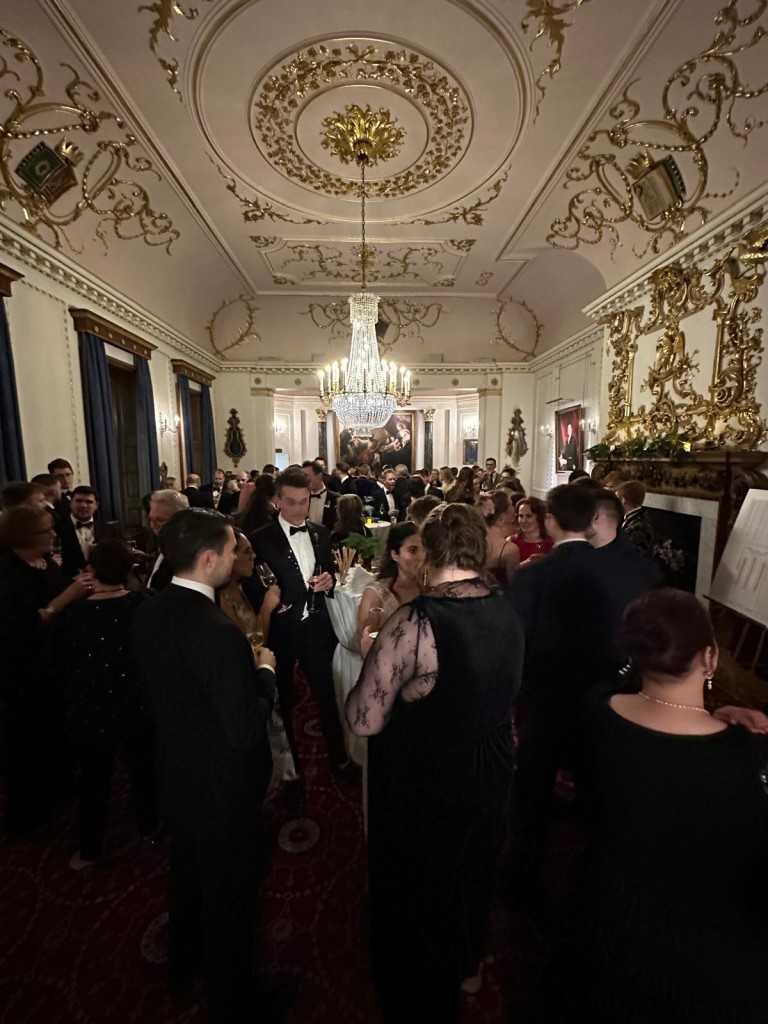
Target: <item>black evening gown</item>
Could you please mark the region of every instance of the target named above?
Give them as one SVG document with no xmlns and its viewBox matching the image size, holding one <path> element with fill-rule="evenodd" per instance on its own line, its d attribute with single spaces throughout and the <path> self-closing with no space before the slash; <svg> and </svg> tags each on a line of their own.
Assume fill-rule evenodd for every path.
<svg viewBox="0 0 768 1024">
<path fill-rule="evenodd" d="M 576 1005 L 582 1018 L 598 1024 L 762 1024 L 768 1021 L 768 880 L 768 796 L 761 785 L 759 751 L 754 737 L 738 726 L 711 735 L 687 736 L 658 732 L 627 721 L 609 707 L 607 694 L 590 695 L 586 709 L 585 776 L 591 816 L 591 830 L 583 870 L 549 990 L 560 994 L 565 1004 L 547 1019 L 570 1021 Z"/>
<path fill-rule="evenodd" d="M 523 648 L 522 629 L 506 598 L 483 589 L 483 596 L 422 596 L 410 605 L 409 621 L 395 631 L 381 652 L 385 657 L 394 648 L 389 673 L 397 681 L 397 648 L 412 642 L 407 633 L 419 630 L 419 621 L 425 619 L 432 628 L 437 656 L 437 681 L 426 697 L 409 703 L 397 696 L 387 725 L 369 740 L 369 855 L 371 954 L 374 977 L 385 1022 L 433 1021 L 443 1024 L 459 1019 L 461 980 L 478 972 L 503 840 L 513 765 L 512 707 L 520 682 Z"/>
</svg>

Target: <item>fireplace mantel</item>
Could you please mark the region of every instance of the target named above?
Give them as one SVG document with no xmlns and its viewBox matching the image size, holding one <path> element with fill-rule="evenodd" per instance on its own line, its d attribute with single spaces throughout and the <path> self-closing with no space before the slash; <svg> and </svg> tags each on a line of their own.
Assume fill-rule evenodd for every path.
<svg viewBox="0 0 768 1024">
<path fill-rule="evenodd" d="M 718 502 L 717 527 L 714 556 L 716 566 L 731 529 L 748 490 L 753 487 L 768 489 L 768 477 L 758 470 L 768 463 L 768 452 L 719 448 L 709 450 L 693 451 L 680 460 L 658 458 L 646 459 L 626 459 L 618 456 L 598 461 L 592 471 L 592 477 L 601 482 L 609 472 L 621 471 L 626 479 L 640 480 L 649 492 Z"/>
</svg>

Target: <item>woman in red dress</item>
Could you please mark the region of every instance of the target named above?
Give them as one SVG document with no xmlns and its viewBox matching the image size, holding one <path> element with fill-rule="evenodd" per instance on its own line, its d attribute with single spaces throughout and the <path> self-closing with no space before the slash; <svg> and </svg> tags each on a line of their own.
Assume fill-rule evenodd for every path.
<svg viewBox="0 0 768 1024">
<path fill-rule="evenodd" d="M 536 497 L 521 499 L 516 505 L 519 533 L 514 541 L 520 552 L 520 564 L 547 554 L 553 547 L 553 540 L 547 536 L 544 523 L 544 517 L 546 510 L 545 503 Z"/>
</svg>

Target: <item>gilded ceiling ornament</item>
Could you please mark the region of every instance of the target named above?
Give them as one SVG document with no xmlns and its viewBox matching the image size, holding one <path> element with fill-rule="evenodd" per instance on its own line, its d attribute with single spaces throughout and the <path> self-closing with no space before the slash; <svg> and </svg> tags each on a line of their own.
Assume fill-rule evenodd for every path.
<svg viewBox="0 0 768 1024">
<path fill-rule="evenodd" d="M 424 343 L 421 331 L 435 326 L 442 315 L 447 315 L 451 312 L 438 303 L 419 303 L 404 299 L 389 299 L 381 297 L 379 301 L 379 319 L 389 325 L 383 339 L 379 339 L 379 350 L 381 355 L 386 355 L 391 351 L 399 340 L 414 340 Z M 329 331 L 328 340 L 329 344 L 347 340 L 349 336 L 349 316 L 347 303 L 332 302 L 327 304 L 311 303 L 301 315 L 308 315 L 317 328 Z"/>
<path fill-rule="evenodd" d="M 484 212 L 490 204 L 498 198 L 511 170 L 511 163 L 506 169 L 502 176 L 490 185 L 485 195 L 479 198 L 469 205 L 458 206 L 446 213 L 433 218 L 417 218 L 413 220 L 397 222 L 400 225 L 411 225 L 418 224 L 431 226 L 449 223 L 462 223 L 472 226 L 482 226 L 484 222 Z"/>
<path fill-rule="evenodd" d="M 142 238 L 146 244 L 169 249 L 179 235 L 169 216 L 152 208 L 148 192 L 134 179 L 126 177 L 126 170 L 136 175 L 149 173 L 161 180 L 150 161 L 132 151 L 137 142 L 122 119 L 109 111 L 97 110 L 89 105 L 102 102 L 99 92 L 68 64 L 61 65 L 73 75 L 64 90 L 67 101 L 45 101 L 44 72 L 34 52 L 22 41 L 0 28 L 0 45 L 14 54 L 14 71 L 0 52 L 0 79 L 10 78 L 16 83 L 2 94 L 12 105 L 0 125 L 0 208 L 19 206 L 25 227 L 40 238 L 47 238 L 59 249 L 64 240 L 73 252 L 81 252 L 70 242 L 65 230 L 89 212 L 97 217 L 95 233 L 107 252 L 107 228 L 120 240 Z M 119 139 L 96 138 L 108 124 L 121 132 Z M 42 141 L 30 149 L 29 141 L 61 137 L 55 150 Z M 91 153 L 87 156 L 66 137 L 79 132 L 83 149 Z M 69 190 L 76 196 L 67 207 L 61 200 Z M 74 169 L 83 163 L 79 174 Z"/>
<path fill-rule="evenodd" d="M 746 234 L 739 251 L 739 259 L 747 265 L 755 263 L 763 263 L 768 257 L 768 222 L 764 222 Z"/>
<path fill-rule="evenodd" d="M 486 271 L 480 274 L 479 278 L 475 281 L 475 285 L 483 287 L 488 284 L 488 283 L 493 276 L 493 272 Z"/>
<path fill-rule="evenodd" d="M 212 159 L 209 154 L 209 158 L 219 173 L 227 182 L 226 189 L 232 193 L 241 205 L 243 218 L 246 223 L 256 223 L 263 220 L 277 221 L 294 224 L 313 224 L 324 225 L 325 222 L 310 218 L 295 218 L 274 208 L 268 201 L 262 200 L 259 196 L 250 200 L 239 194 L 235 180 L 232 176 L 228 175 L 218 163 Z"/>
<path fill-rule="evenodd" d="M 752 101 L 768 91 L 768 82 L 755 87 L 742 80 L 738 57 L 764 41 L 768 27 L 760 22 L 768 6 L 768 0 L 758 0 L 753 12 L 742 17 L 738 11 L 743 0 L 731 0 L 714 18 L 719 30 L 708 47 L 679 66 L 667 80 L 662 93 L 663 119 L 639 119 L 640 105 L 625 92 L 609 113 L 615 122 L 611 127 L 593 132 L 578 154 L 580 164 L 567 171 L 564 189 L 573 183 L 594 182 L 571 198 L 566 217 L 554 220 L 546 240 L 554 247 L 573 250 L 583 243 L 598 244 L 606 237 L 610 240 L 612 256 L 620 240 L 616 225 L 631 222 L 651 236 L 647 244 L 634 255 L 660 252 L 663 239 L 671 246 L 687 233 L 690 222 L 704 223 L 712 212 L 703 204 L 707 199 L 725 198 L 734 192 L 739 179 L 727 193 L 707 192 L 708 164 L 704 147 L 723 123 L 731 134 L 746 144 L 751 133 L 765 122 L 736 111 L 738 101 Z M 682 191 L 673 187 L 669 201 L 659 213 L 648 216 L 640 202 L 643 174 L 669 162 L 669 154 L 674 156 L 673 170 L 681 175 L 675 161 L 684 160 Z M 592 151 L 595 143 L 612 147 L 605 151 Z M 667 158 L 657 162 L 652 153 Z"/>
<path fill-rule="evenodd" d="M 367 83 L 378 84 L 416 104 L 428 127 L 428 143 L 415 164 L 389 177 L 368 182 L 368 197 L 372 199 L 405 195 L 443 177 L 464 150 L 470 118 L 470 105 L 458 82 L 433 60 L 411 50 L 380 47 L 349 42 L 341 45 L 319 43 L 300 51 L 265 74 L 257 91 L 253 111 L 253 127 L 264 158 L 281 173 L 308 189 L 332 196 L 358 195 L 358 179 L 336 175 L 312 163 L 296 141 L 296 120 L 309 98 L 331 87 Z"/>
<path fill-rule="evenodd" d="M 683 435 L 691 442 L 716 442 L 748 449 L 756 448 L 768 435 L 768 427 L 760 415 L 761 407 L 756 398 L 756 373 L 762 357 L 762 328 L 752 327 L 762 319 L 761 307 L 744 308 L 756 299 L 765 277 L 766 252 L 761 262 L 754 260 L 742 267 L 733 250 L 709 268 L 684 270 L 677 264 L 659 268 L 650 276 L 650 298 L 647 312 L 642 304 L 605 317 L 601 321 L 608 329 L 609 345 L 613 352 L 612 374 L 609 384 L 609 419 L 605 441 L 610 444 L 626 441 L 637 435 L 656 440 L 671 434 Z M 716 332 L 715 355 L 711 377 L 703 390 L 694 385 L 699 376 L 698 350 L 689 349 L 682 322 L 685 318 L 711 308 Z M 640 388 L 650 393 L 652 401 L 633 410 L 632 401 L 635 366 L 642 341 L 655 338 L 655 357 Z"/>
<path fill-rule="evenodd" d="M 278 236 L 265 236 L 251 235 L 250 238 L 257 249 L 267 249 L 275 247 L 279 243 L 280 239 Z"/>
<path fill-rule="evenodd" d="M 496 325 L 496 330 L 490 344 L 505 344 L 520 356 L 524 360 L 532 359 L 536 354 L 540 342 L 543 325 L 533 310 L 525 301 L 512 298 L 500 300 L 497 308 L 492 312 Z M 512 338 L 503 325 L 504 314 L 510 306 L 519 306 L 527 312 L 533 321 L 534 331 L 533 344 L 527 347 Z"/>
<path fill-rule="evenodd" d="M 394 246 L 389 243 L 374 243 L 366 242 L 366 280 L 380 284 L 393 281 L 405 281 L 409 283 L 431 285 L 439 278 L 453 275 L 462 264 L 464 255 L 453 242 L 422 243 Z M 361 245 L 340 243 L 329 245 L 318 242 L 295 242 L 286 244 L 279 252 L 280 262 L 274 268 L 276 275 L 285 279 L 282 283 L 329 281 L 347 281 L 359 274 Z M 446 244 L 451 246 L 451 251 L 444 248 Z"/>
<path fill-rule="evenodd" d="M 550 47 L 555 47 L 555 55 L 539 75 L 536 81 L 536 87 L 539 94 L 535 110 L 534 120 L 538 117 L 541 104 L 546 91 L 545 80 L 552 80 L 560 70 L 565 40 L 565 29 L 573 24 L 564 20 L 564 16 L 574 11 L 589 0 L 573 0 L 557 5 L 550 0 L 526 0 L 528 12 L 521 22 L 521 28 L 525 33 L 530 30 L 535 21 L 538 28 L 529 47 L 532 51 L 537 40 L 546 35 Z"/>
<path fill-rule="evenodd" d="M 456 251 L 464 253 L 469 253 L 475 244 L 476 239 L 451 239 L 446 241 L 450 247 Z"/>
<path fill-rule="evenodd" d="M 400 149 L 405 133 L 392 118 L 391 112 L 381 107 L 376 113 L 367 105 L 364 112 L 356 103 L 345 108 L 344 114 L 335 113 L 322 121 L 321 145 L 328 149 L 344 163 L 358 165 L 358 159 L 365 159 L 367 166 L 375 166 L 380 160 L 384 161 L 396 156 Z"/>
<path fill-rule="evenodd" d="M 147 11 L 155 16 L 149 32 L 150 48 L 157 58 L 159 64 L 167 76 L 168 83 L 182 101 L 182 95 L 177 85 L 180 69 L 178 60 L 174 58 L 164 58 L 159 51 L 161 33 L 167 36 L 171 42 L 177 42 L 171 31 L 171 22 L 176 15 L 188 21 L 194 20 L 199 16 L 197 8 L 186 8 L 177 0 L 155 0 L 155 2 L 138 6 L 138 12 Z"/>
<path fill-rule="evenodd" d="M 255 316 L 259 308 L 251 297 L 240 295 L 234 300 L 224 300 L 214 312 L 206 325 L 206 329 L 212 349 L 223 359 L 227 359 L 226 353 L 253 340 L 262 341 L 261 337 L 255 328 Z M 216 338 L 217 322 L 222 312 L 238 305 L 242 305 L 245 315 L 245 320 L 224 343 Z"/>
</svg>

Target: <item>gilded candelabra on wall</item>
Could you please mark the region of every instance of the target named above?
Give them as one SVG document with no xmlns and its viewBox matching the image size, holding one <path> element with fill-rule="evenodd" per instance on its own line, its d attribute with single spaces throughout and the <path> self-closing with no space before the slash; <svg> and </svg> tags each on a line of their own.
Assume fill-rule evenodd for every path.
<svg viewBox="0 0 768 1024">
<path fill-rule="evenodd" d="M 663 240 L 670 246 L 686 234 L 692 221 L 696 227 L 707 219 L 712 211 L 703 204 L 708 200 L 725 198 L 734 192 L 739 178 L 727 193 L 707 192 L 709 170 L 705 147 L 721 125 L 746 145 L 751 132 L 765 123 L 736 109 L 737 103 L 756 100 L 768 91 L 768 83 L 752 86 L 743 80 L 738 58 L 762 43 L 768 33 L 768 27 L 761 21 L 768 5 L 768 0 L 753 0 L 750 13 L 740 15 L 744 0 L 731 0 L 716 16 L 717 32 L 710 46 L 681 64 L 666 81 L 661 96 L 663 119 L 640 118 L 640 105 L 628 95 L 629 86 L 609 113 L 615 124 L 593 132 L 578 155 L 580 163 L 567 171 L 564 189 L 575 183 L 592 183 L 569 200 L 567 216 L 554 220 L 546 240 L 556 248 L 575 249 L 581 244 L 596 244 L 608 237 L 612 254 L 621 242 L 617 225 L 630 222 L 651 236 L 645 245 L 634 250 L 637 256 L 660 252 Z"/>
<path fill-rule="evenodd" d="M 259 309 L 255 304 L 253 299 L 243 294 L 232 300 L 224 300 L 214 312 L 205 327 L 213 350 L 220 356 L 226 360 L 226 353 L 252 340 L 261 341 L 261 337 L 254 327 L 255 316 Z M 245 319 L 243 323 L 236 327 L 225 343 L 217 340 L 216 333 L 217 322 L 224 311 L 235 307 L 240 304 L 244 309 Z"/>
<path fill-rule="evenodd" d="M 379 350 L 381 355 L 387 355 L 401 339 L 415 340 L 423 344 L 422 330 L 434 327 L 442 316 L 451 313 L 439 303 L 418 303 L 405 299 L 393 299 L 381 297 L 379 303 L 379 319 L 386 329 L 385 335 L 379 337 Z M 316 327 L 329 331 L 328 344 L 347 339 L 349 332 L 348 312 L 346 303 L 332 302 L 327 304 L 313 303 L 300 315 L 308 315 Z"/>
<path fill-rule="evenodd" d="M 492 312 L 496 325 L 496 330 L 490 344 L 505 344 L 515 352 L 524 360 L 532 359 L 536 355 L 542 332 L 544 326 L 533 310 L 525 301 L 512 298 L 500 300 L 497 308 Z M 510 306 L 519 306 L 527 312 L 533 321 L 534 333 L 532 345 L 525 346 L 512 338 L 503 323 L 504 315 Z"/>
<path fill-rule="evenodd" d="M 74 252 L 82 252 L 71 243 L 64 230 L 89 213 L 97 218 L 95 234 L 107 251 L 107 230 L 110 226 L 118 240 L 142 239 L 146 244 L 167 249 L 180 236 L 167 215 L 152 208 L 148 192 L 136 181 L 125 177 L 126 169 L 135 175 L 150 173 L 161 180 L 150 161 L 132 151 L 137 141 L 119 116 L 90 106 L 101 102 L 100 93 L 68 64 L 61 64 L 72 76 L 64 90 L 67 101 L 45 100 L 44 71 L 36 55 L 27 44 L 0 27 L 0 46 L 14 55 L 13 69 L 0 51 L 0 78 L 13 81 L 1 95 L 12 104 L 0 124 L 0 208 L 18 206 L 26 229 L 61 248 L 63 239 Z M 120 131 L 120 138 L 107 139 L 100 137 L 108 124 Z M 89 154 L 84 154 L 68 139 L 75 134 Z M 66 206 L 61 200 L 70 190 L 76 197 Z M 44 140 L 60 139 L 54 150 Z"/>
<path fill-rule="evenodd" d="M 525 428 L 521 410 L 518 407 L 513 413 L 508 430 L 506 446 L 505 451 L 511 462 L 514 467 L 518 466 L 523 456 L 528 452 L 528 448 Z"/>
<path fill-rule="evenodd" d="M 236 468 L 240 461 L 247 452 L 244 433 L 241 427 L 238 411 L 232 407 L 230 413 L 223 451 L 226 456 L 231 459 Z"/>
<path fill-rule="evenodd" d="M 545 80 L 552 80 L 560 70 L 565 38 L 565 30 L 573 23 L 564 21 L 564 16 L 573 12 L 589 0 L 570 0 L 558 5 L 549 0 L 526 0 L 528 11 L 521 23 L 522 30 L 527 33 L 535 22 L 538 27 L 530 46 L 532 52 L 536 42 L 543 36 L 547 37 L 550 46 L 555 48 L 555 55 L 537 77 L 536 86 L 538 97 L 534 116 L 534 120 L 538 117 L 541 104 L 546 91 Z"/>
<path fill-rule="evenodd" d="M 684 434 L 688 441 L 729 443 L 739 448 L 754 448 L 768 436 L 768 427 L 760 415 L 761 406 L 756 397 L 756 371 L 762 357 L 762 327 L 753 327 L 763 318 L 760 306 L 746 308 L 757 296 L 765 277 L 767 225 L 761 226 L 736 256 L 736 249 L 705 270 L 685 270 L 675 264 L 655 270 L 650 278 L 649 307 L 637 306 L 603 318 L 613 353 L 612 373 L 609 385 L 609 420 L 604 443 L 615 444 L 640 436 L 651 440 Z M 712 376 L 704 393 L 694 385 L 697 350 L 689 350 L 682 320 L 711 307 L 716 333 Z M 635 364 L 641 341 L 655 335 L 655 358 L 640 388 L 652 396 L 651 402 L 632 409 Z"/>
</svg>

